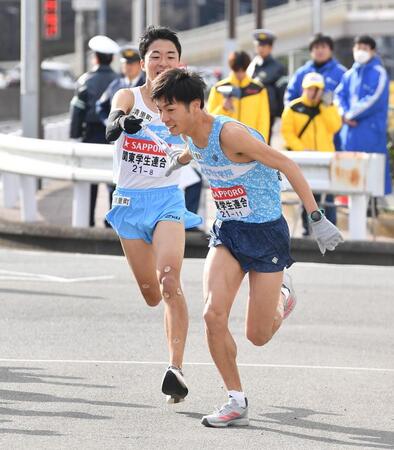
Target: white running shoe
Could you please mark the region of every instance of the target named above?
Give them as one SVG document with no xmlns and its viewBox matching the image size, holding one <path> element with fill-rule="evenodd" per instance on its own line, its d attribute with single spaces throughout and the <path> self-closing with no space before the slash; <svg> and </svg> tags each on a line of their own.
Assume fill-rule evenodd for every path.
<svg viewBox="0 0 394 450">
<path fill-rule="evenodd" d="M 174 366 L 169 366 L 163 378 L 162 385 L 162 391 L 167 397 L 167 403 L 178 403 L 184 400 L 188 393 L 188 389 L 181 369 Z"/>
<path fill-rule="evenodd" d="M 283 319 L 286 319 L 294 309 L 296 305 L 297 301 L 295 293 L 290 275 L 286 272 L 284 272 L 283 279 L 282 288 L 286 288 L 289 293 L 286 298 L 284 302 L 284 312 Z"/>
<path fill-rule="evenodd" d="M 248 403 L 246 398 L 246 405 L 244 408 L 240 407 L 237 402 L 234 398 L 230 398 L 228 403 L 224 404 L 220 409 L 216 411 L 212 414 L 203 417 L 201 423 L 207 427 L 222 428 L 230 426 L 249 426 L 248 411 Z"/>
</svg>

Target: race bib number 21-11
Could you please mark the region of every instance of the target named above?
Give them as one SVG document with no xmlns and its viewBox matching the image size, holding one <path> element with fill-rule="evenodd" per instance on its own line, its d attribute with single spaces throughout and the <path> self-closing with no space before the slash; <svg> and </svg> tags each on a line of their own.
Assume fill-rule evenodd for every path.
<svg viewBox="0 0 394 450">
<path fill-rule="evenodd" d="M 249 205 L 247 194 L 243 186 L 239 185 L 225 188 L 211 188 L 213 198 L 219 214 L 223 219 L 230 218 L 238 219 L 239 218 L 246 217 L 252 212 Z"/>
</svg>

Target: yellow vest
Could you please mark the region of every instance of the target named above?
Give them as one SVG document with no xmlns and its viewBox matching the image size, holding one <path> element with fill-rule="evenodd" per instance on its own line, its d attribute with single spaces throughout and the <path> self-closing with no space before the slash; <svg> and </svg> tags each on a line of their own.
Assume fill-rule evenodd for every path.
<svg viewBox="0 0 394 450">
<path fill-rule="evenodd" d="M 209 113 L 216 115 L 224 115 L 232 118 L 246 125 L 255 129 L 259 132 L 266 138 L 269 136 L 270 123 L 269 102 L 267 90 L 258 80 L 254 80 L 247 75 L 240 83 L 232 71 L 229 77 L 222 80 L 213 87 L 211 89 L 207 103 L 207 109 Z M 232 97 L 232 103 L 235 111 L 224 110 L 223 103 L 225 99 L 224 95 L 217 90 L 221 86 L 234 86 L 237 90 L 240 98 Z"/>
<path fill-rule="evenodd" d="M 291 102 L 284 110 L 282 115 L 281 132 L 286 144 L 287 149 L 299 151 L 306 150 L 324 151 L 331 152 L 335 151 L 334 140 L 334 136 L 340 129 L 342 125 L 342 121 L 336 105 L 331 105 L 327 106 L 322 103 L 319 106 L 319 112 L 311 121 L 300 138 L 299 135 L 309 118 L 307 111 L 312 104 L 304 95 Z"/>
</svg>

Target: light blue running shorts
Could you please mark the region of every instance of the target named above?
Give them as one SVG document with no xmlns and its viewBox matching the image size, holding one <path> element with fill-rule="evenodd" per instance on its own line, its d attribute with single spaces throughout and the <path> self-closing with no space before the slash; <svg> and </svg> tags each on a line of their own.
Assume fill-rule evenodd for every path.
<svg viewBox="0 0 394 450">
<path fill-rule="evenodd" d="M 126 189 L 116 188 L 112 197 L 112 205 L 111 210 L 107 213 L 106 218 L 119 237 L 126 239 L 142 239 L 148 243 L 152 242 L 153 233 L 158 222 L 163 221 L 168 221 L 184 223 L 186 229 L 196 227 L 202 223 L 202 218 L 186 209 L 184 195 L 183 191 L 176 186 L 169 186 L 169 187 L 146 189 Z"/>
</svg>

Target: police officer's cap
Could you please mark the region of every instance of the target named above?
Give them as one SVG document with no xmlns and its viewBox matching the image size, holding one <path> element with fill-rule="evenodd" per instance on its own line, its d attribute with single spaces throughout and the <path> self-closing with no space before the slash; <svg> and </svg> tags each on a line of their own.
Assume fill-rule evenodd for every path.
<svg viewBox="0 0 394 450">
<path fill-rule="evenodd" d="M 271 31 L 267 29 L 255 29 L 253 33 L 253 37 L 255 41 L 256 41 L 260 44 L 268 44 L 272 45 L 274 41 L 276 38 L 275 34 Z"/>
<path fill-rule="evenodd" d="M 124 46 L 121 50 L 120 57 L 120 61 L 123 63 L 131 63 L 140 61 L 140 55 L 137 49 L 131 46 Z"/>
<path fill-rule="evenodd" d="M 119 52 L 119 47 L 117 43 L 108 37 L 103 35 L 96 35 L 89 40 L 88 45 L 91 50 L 98 53 L 107 54 L 115 54 Z"/>
</svg>

